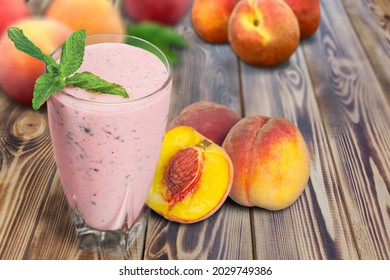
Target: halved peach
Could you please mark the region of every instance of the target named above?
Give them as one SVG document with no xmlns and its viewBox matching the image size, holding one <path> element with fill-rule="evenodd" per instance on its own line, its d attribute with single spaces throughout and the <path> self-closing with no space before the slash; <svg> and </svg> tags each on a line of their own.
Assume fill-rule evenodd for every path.
<svg viewBox="0 0 390 280">
<path fill-rule="evenodd" d="M 154 179 L 146 201 L 146 204 L 153 210 L 169 220 L 184 223 L 193 223 L 205 219 L 217 211 L 225 201 L 231 189 L 233 177 L 233 165 L 227 153 L 219 146 L 196 131 L 192 128 L 187 126 L 180 126 L 167 131 L 165 135 L 159 160 Z"/>
</svg>

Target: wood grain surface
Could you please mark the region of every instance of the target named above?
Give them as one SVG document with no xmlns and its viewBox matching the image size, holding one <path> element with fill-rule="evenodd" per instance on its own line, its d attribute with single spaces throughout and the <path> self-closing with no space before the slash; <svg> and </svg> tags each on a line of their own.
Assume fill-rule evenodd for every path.
<svg viewBox="0 0 390 280">
<path fill-rule="evenodd" d="M 24 253 L 30 242 L 30 237 L 34 235 L 37 217 L 39 216 L 41 209 L 41 205 L 46 198 L 48 190 L 49 182 L 55 169 L 45 112 L 34 112 L 7 102 L 10 106 L 2 107 L 1 115 L 0 160 L 1 164 L 0 179 L 0 195 L 1 199 L 0 210 L 0 219 L 1 223 L 0 232 L 0 256 L 4 255 L 11 259 L 18 259 L 23 258 Z"/>
<path fill-rule="evenodd" d="M 388 102 L 390 102 L 390 76 L 389 66 L 390 64 L 390 1 L 386 0 L 367 0 L 365 1 L 343 0 L 343 3 L 348 16 L 354 29 L 367 56 L 375 74 L 382 87 Z"/>
<path fill-rule="evenodd" d="M 312 78 L 316 77 L 313 82 L 328 139 L 337 169 L 341 191 L 343 195 L 359 256 L 363 259 L 390 259 L 390 241 L 388 233 L 390 228 L 390 168 L 389 164 L 390 146 L 390 110 L 374 71 L 349 21 L 346 13 L 340 1 L 331 1 L 322 6 L 322 16 L 321 29 L 313 47 L 305 44 L 304 48 Z"/>
<path fill-rule="evenodd" d="M 178 50 L 182 62 L 174 67 L 172 96 L 169 119 L 174 117 L 187 105 L 200 100 L 214 101 L 230 107 L 243 117 L 257 114 L 287 118 L 296 124 L 307 143 L 310 155 L 310 179 L 302 196 L 290 208 L 275 212 L 254 208 L 243 207 L 228 199 L 214 215 L 203 221 L 193 224 L 181 224 L 168 221 L 149 209 L 147 226 L 137 231 L 135 240 L 124 254 L 114 254 L 102 248 L 93 251 L 79 249 L 54 159 L 48 127 L 46 109 L 36 111 L 13 102 L 0 91 L 0 259 L 204 259 L 361 259 L 390 260 L 390 71 L 390 2 L 386 0 L 321 0 L 321 25 L 315 35 L 302 41 L 297 51 L 286 63 L 273 67 L 254 67 L 239 60 L 228 44 L 207 44 L 194 33 L 189 15 L 175 27 L 191 44 L 187 50 Z M 34 15 L 40 15 L 52 0 L 28 0 Z M 121 9 L 121 0 L 116 0 L 114 4 Z"/>
<path fill-rule="evenodd" d="M 335 172 L 320 115 L 318 111 L 318 106 L 305 63 L 301 49 L 300 48 L 289 62 L 271 69 L 262 69 L 244 64 L 242 66 L 243 87 L 246 115 L 263 115 L 286 118 L 295 123 L 303 135 L 308 146 L 311 160 L 310 180 L 302 196 L 291 206 L 283 211 L 271 212 L 260 209 L 253 209 L 253 224 L 256 243 L 256 258 L 261 259 L 356 259 L 357 255 L 339 189 Z"/>
<path fill-rule="evenodd" d="M 181 225 L 169 222 L 160 217 L 153 215 L 148 227 L 147 240 L 145 250 L 145 259 L 253 259 L 249 210 L 243 208 L 238 211 L 237 206 L 229 201 L 223 205 L 221 210 L 208 219 L 192 225 Z M 193 31 L 188 17 L 178 29 L 190 43 L 191 47 L 181 54 L 182 61 L 180 65 L 175 66 L 174 73 L 174 88 L 172 93 L 171 110 L 171 117 L 179 113 L 182 108 L 191 103 L 201 100 L 208 100 L 220 103 L 230 107 L 240 115 L 240 92 L 237 59 L 228 45 L 210 45 L 200 40 Z"/>
</svg>

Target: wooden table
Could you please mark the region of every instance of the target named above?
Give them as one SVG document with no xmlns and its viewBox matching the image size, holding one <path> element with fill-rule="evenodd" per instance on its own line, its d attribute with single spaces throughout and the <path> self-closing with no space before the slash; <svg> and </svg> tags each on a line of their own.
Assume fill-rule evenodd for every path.
<svg viewBox="0 0 390 280">
<path fill-rule="evenodd" d="M 311 158 L 311 172 L 308 184 L 302 196 L 289 208 L 276 212 L 239 206 L 229 199 L 216 214 L 201 222 L 189 225 L 169 222 L 151 211 L 146 229 L 126 255 L 125 259 L 390 259 L 390 12 L 390 0 L 321 0 L 321 27 L 315 35 L 301 43 L 298 49 L 288 62 L 273 68 L 262 68 L 250 66 L 239 60 L 228 45 L 211 45 L 200 40 L 193 31 L 189 16 L 176 27 L 191 43 L 190 48 L 180 52 L 182 63 L 174 67 L 174 85 L 170 116 L 175 116 L 184 106 L 199 100 L 211 100 L 228 106 L 243 116 L 259 114 L 290 119 L 298 126 L 307 143 Z M 120 259 L 124 257 L 103 251 L 87 252 L 78 249 L 55 164 L 48 128 L 46 110 L 36 111 L 16 104 L 0 92 L 0 259 Z"/>
</svg>

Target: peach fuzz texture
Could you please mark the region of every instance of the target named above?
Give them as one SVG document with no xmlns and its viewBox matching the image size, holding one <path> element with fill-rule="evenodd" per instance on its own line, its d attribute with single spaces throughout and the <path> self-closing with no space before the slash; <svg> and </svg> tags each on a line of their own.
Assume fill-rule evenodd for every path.
<svg viewBox="0 0 390 280">
<path fill-rule="evenodd" d="M 30 10 L 25 0 L 0 0 L 0 35 L 4 32 L 6 32 L 7 28 L 17 21 L 30 16 L 31 14 Z"/>
<path fill-rule="evenodd" d="M 300 35 L 302 39 L 306 38 L 310 36 L 315 33 L 318 28 L 320 24 L 320 0 L 284 0 L 290 7 L 296 16 L 298 20 L 300 28 Z"/>
<path fill-rule="evenodd" d="M 41 61 L 26 54 L 16 49 L 13 42 L 7 36 L 6 32 L 0 37 L 0 57 L 2 58 L 0 70 L 0 85 L 6 94 L 10 96 L 13 100 L 20 102 L 27 105 L 31 105 L 34 87 L 35 82 L 39 76 L 43 74 L 45 70 L 45 64 Z M 70 36 L 71 30 L 66 26 L 54 20 L 45 18 L 27 18 L 16 22 L 13 26 L 22 29 L 25 35 L 41 49 L 43 53 L 50 54 L 57 48 L 64 43 L 66 39 Z"/>
<path fill-rule="evenodd" d="M 199 101 L 186 106 L 180 113 L 169 122 L 167 129 L 170 129 L 177 126 L 189 126 L 193 128 L 208 139 L 221 146 L 225 138 L 232 126 L 240 120 L 240 116 L 228 107 L 214 102 L 206 101 Z"/>
<path fill-rule="evenodd" d="M 271 210 L 280 210 L 289 206 L 300 196 L 308 182 L 310 166 L 309 154 L 304 139 L 296 126 L 287 119 L 277 118 L 272 118 L 261 116 L 251 116 L 243 119 L 236 124 L 229 133 L 225 140 L 223 147 L 230 157 L 233 163 L 234 171 L 234 176 L 232 189 L 230 193 L 230 197 L 239 204 L 246 206 L 255 206 Z"/>
<path fill-rule="evenodd" d="M 197 34 L 204 40 L 210 43 L 228 43 L 228 24 L 229 18 L 233 9 L 240 0 L 195 0 L 193 5 L 191 14 L 192 24 Z"/>
<path fill-rule="evenodd" d="M 103 0 L 53 0 L 45 12 L 45 16 L 59 21 L 70 27 L 74 31 L 81 29 L 86 29 L 87 34 L 125 34 L 125 26 L 119 10 L 114 7 L 111 1 Z"/>
<path fill-rule="evenodd" d="M 272 66 L 284 62 L 294 53 L 298 46 L 300 36 L 299 25 L 296 17 L 287 4 L 281 0 L 243 0 L 237 4 L 232 13 L 229 20 L 229 41 L 232 48 L 239 57 L 244 61 L 250 64 L 261 66 Z"/>
</svg>

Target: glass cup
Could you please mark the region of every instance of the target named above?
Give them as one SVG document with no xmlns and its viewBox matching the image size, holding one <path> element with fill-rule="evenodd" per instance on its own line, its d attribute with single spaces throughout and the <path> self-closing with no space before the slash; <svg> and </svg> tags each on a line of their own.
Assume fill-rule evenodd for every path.
<svg viewBox="0 0 390 280">
<path fill-rule="evenodd" d="M 80 248 L 89 250 L 102 249 L 122 253 L 128 250 L 136 237 L 135 231 L 145 230 L 147 215 L 145 200 L 154 176 L 166 127 L 169 110 L 172 80 L 172 67 L 166 56 L 155 46 L 139 38 L 123 35 L 93 35 L 87 36 L 85 60 L 95 63 L 89 70 L 100 76 L 106 74 L 120 78 L 120 83 L 128 90 L 131 97 L 125 101 L 119 97 L 109 97 L 105 94 L 87 93 L 82 90 L 69 87 L 51 96 L 47 102 L 49 125 L 53 148 L 60 179 L 72 216 Z M 103 58 L 87 52 L 88 48 L 106 48 L 102 52 L 107 55 Z M 51 55 L 56 60 L 60 59 L 61 52 L 60 48 Z M 119 47 L 125 47 L 133 46 L 135 49 L 119 52 Z M 145 59 L 152 54 L 154 64 Z M 137 50 L 138 54 L 131 54 L 133 50 Z"/>
</svg>

